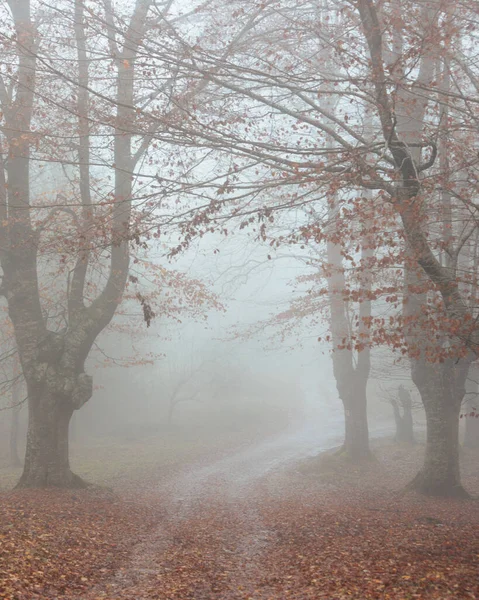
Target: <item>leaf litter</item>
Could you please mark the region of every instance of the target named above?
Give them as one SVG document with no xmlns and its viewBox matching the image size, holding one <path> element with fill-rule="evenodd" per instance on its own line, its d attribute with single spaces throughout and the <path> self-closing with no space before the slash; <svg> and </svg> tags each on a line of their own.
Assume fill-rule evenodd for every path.
<svg viewBox="0 0 479 600">
<path fill-rule="evenodd" d="M 202 496 L 192 500 L 187 511 L 178 509 L 166 486 L 150 481 L 120 490 L 118 495 L 100 491 L 25 491 L 2 494 L 0 509 L 0 598 L 11 600 L 55 599 L 60 600 L 227 600 L 332 599 L 384 600 L 479 598 L 479 502 L 431 499 L 398 492 L 416 468 L 416 451 L 401 455 L 399 463 L 394 449 L 383 449 L 380 464 L 366 469 L 349 469 L 333 483 L 315 470 L 283 472 L 255 482 L 245 494 L 235 497 L 215 478 Z M 470 457 L 463 480 L 471 493 L 479 494 L 477 458 Z"/>
</svg>

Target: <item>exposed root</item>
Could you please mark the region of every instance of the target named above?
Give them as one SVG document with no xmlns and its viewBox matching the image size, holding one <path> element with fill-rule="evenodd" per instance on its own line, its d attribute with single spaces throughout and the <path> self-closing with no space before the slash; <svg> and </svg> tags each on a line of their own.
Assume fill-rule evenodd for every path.
<svg viewBox="0 0 479 600">
<path fill-rule="evenodd" d="M 426 496 L 463 499 L 470 499 L 472 498 L 459 482 L 445 482 L 429 479 L 422 470 L 405 487 L 405 492 L 414 491 Z"/>
<path fill-rule="evenodd" d="M 48 473 L 44 477 L 32 476 L 28 473 L 23 473 L 15 488 L 16 489 L 42 489 L 47 488 L 70 489 L 85 489 L 91 486 L 90 484 L 74 473 L 68 470 L 62 477 L 48 477 Z"/>
<path fill-rule="evenodd" d="M 347 461 L 348 463 L 356 465 L 369 463 L 377 460 L 373 453 L 369 450 L 360 452 L 352 452 L 343 445 L 333 453 L 328 455 L 337 458 L 341 460 Z"/>
</svg>

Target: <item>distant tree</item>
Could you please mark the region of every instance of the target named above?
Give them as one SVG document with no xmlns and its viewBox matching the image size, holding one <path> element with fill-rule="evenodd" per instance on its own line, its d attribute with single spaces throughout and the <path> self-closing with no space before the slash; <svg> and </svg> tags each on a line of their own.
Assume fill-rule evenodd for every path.
<svg viewBox="0 0 479 600">
<path fill-rule="evenodd" d="M 178 364 L 175 368 L 171 368 L 171 361 L 170 363 L 169 376 L 165 377 L 164 386 L 171 391 L 168 392 L 168 401 L 167 422 L 170 427 L 173 423 L 173 418 L 176 410 L 181 403 L 197 401 L 201 399 L 201 394 L 205 392 L 204 383 L 205 370 L 207 361 L 203 362 L 200 360 L 194 367 L 191 363 L 181 368 Z"/>
<path fill-rule="evenodd" d="M 472 363 L 467 377 L 466 386 L 466 396 L 462 411 L 462 416 L 465 422 L 464 435 L 464 446 L 472 448 L 479 448 L 479 371 L 477 363 Z"/>
<path fill-rule="evenodd" d="M 412 404 L 412 399 L 410 393 L 401 383 L 398 388 L 397 398 L 392 398 L 391 403 L 393 408 L 396 426 L 395 441 L 402 443 L 414 444 L 415 442 L 413 423 Z"/>
</svg>

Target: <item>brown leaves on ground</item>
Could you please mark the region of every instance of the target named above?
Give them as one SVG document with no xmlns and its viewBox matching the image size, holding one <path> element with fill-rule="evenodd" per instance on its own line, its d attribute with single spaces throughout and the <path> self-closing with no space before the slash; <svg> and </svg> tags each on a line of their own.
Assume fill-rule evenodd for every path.
<svg viewBox="0 0 479 600">
<path fill-rule="evenodd" d="M 254 600 L 305 599 L 315 600 L 426 599 L 479 598 L 479 511 L 477 505 L 458 501 L 423 500 L 411 497 L 401 500 L 384 493 L 380 495 L 351 493 L 347 499 L 339 498 L 334 491 L 325 491 L 320 498 L 298 494 L 282 500 L 265 495 L 253 502 L 254 518 L 251 514 L 252 505 L 227 507 L 213 503 L 200 507 L 198 513 L 168 529 L 170 544 L 155 556 L 156 568 L 123 589 L 107 590 L 103 597 L 108 600 L 127 599 L 211 600 L 215 599 Z"/>
<path fill-rule="evenodd" d="M 383 449 L 380 461 L 369 468 L 344 468 L 344 477 L 337 476 L 333 484 L 331 472 L 326 479 L 310 465 L 307 469 L 266 478 L 236 495 L 218 478 L 206 482 L 208 492 L 189 499 L 174 498 L 164 486 L 134 501 L 120 501 L 103 493 L 26 492 L 3 495 L 1 508 L 0 597 L 15 600 L 55 598 L 77 600 L 279 600 L 283 599 L 345 600 L 473 599 L 479 597 L 479 502 L 473 501 L 425 499 L 414 494 L 403 495 L 396 493 L 414 472 L 421 452 L 394 447 Z M 477 457 L 470 457 L 463 480 L 471 493 L 478 495 Z"/>
<path fill-rule="evenodd" d="M 98 581 L 111 577 L 120 565 L 128 560 L 131 546 L 153 521 L 140 504 L 128 505 L 106 491 L 83 490 L 76 492 L 48 490 L 23 490 L 0 495 L 0 598 L 11 600 L 27 600 L 68 597 L 72 594 L 88 590 Z"/>
<path fill-rule="evenodd" d="M 269 548 L 262 583 L 264 590 L 250 594 L 254 598 L 276 597 L 321 599 L 342 598 L 371 599 L 396 599 L 419 598 L 435 599 L 458 598 L 477 598 L 479 594 L 479 506 L 461 502 L 427 500 L 410 497 L 399 499 L 387 493 L 376 494 L 372 492 L 363 494 L 350 491 L 346 499 L 329 491 L 316 500 L 299 496 L 293 497 L 263 512 L 264 522 L 276 538 Z"/>
</svg>

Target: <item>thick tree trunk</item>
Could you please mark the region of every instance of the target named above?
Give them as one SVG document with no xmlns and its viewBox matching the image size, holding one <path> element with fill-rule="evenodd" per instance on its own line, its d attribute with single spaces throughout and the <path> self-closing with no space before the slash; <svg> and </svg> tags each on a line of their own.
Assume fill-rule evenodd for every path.
<svg viewBox="0 0 479 600">
<path fill-rule="evenodd" d="M 458 431 L 458 420 L 459 410 L 455 407 L 444 403 L 439 409 L 438 404 L 427 403 L 426 407 L 427 430 L 427 439 L 424 463 L 423 467 L 411 483 L 412 487 L 428 495 L 443 496 L 467 496 L 460 482 Z"/>
<path fill-rule="evenodd" d="M 432 365 L 423 363 L 416 368 L 415 382 L 420 392 L 426 415 L 427 427 L 427 440 L 423 467 L 409 485 L 409 487 L 427 495 L 447 497 L 468 497 L 467 493 L 462 486 L 460 476 L 459 453 L 459 417 L 461 404 L 465 391 L 464 383 L 467 367 L 460 363 L 456 365 L 455 361 L 449 360 L 444 363 Z"/>
<path fill-rule="evenodd" d="M 426 413 L 427 436 L 424 465 L 408 487 L 426 495 L 446 497 L 467 497 L 467 493 L 461 485 L 459 462 L 459 417 L 461 404 L 465 394 L 465 383 L 471 357 L 461 359 L 449 358 L 441 362 L 430 362 L 431 350 L 438 352 L 442 350 L 440 341 L 430 342 L 426 333 L 428 325 L 427 319 L 423 316 L 427 310 L 427 296 L 425 292 L 417 292 L 424 284 L 424 274 L 414 264 L 414 256 L 409 248 L 405 263 L 405 302 L 402 309 L 406 324 L 404 332 L 410 350 L 419 356 L 410 358 L 412 379 L 418 390 Z"/>
<path fill-rule="evenodd" d="M 77 441 L 77 421 L 73 417 L 75 413 L 73 413 L 72 418 L 70 421 L 69 428 L 69 440 L 73 442 Z"/>
<path fill-rule="evenodd" d="M 367 399 L 365 390 L 357 390 L 354 396 L 353 395 L 348 399 L 343 399 L 345 418 L 345 437 L 341 453 L 346 455 L 349 460 L 356 461 L 360 461 L 367 460 L 371 458 L 369 443 L 369 437 L 367 411 Z"/>
<path fill-rule="evenodd" d="M 69 425 L 73 412 L 73 402 L 65 401 L 65 396 L 59 396 L 48 392 L 44 389 L 29 393 L 29 417 L 26 452 L 23 473 L 17 486 L 22 488 L 39 487 L 63 487 L 68 488 L 85 487 L 86 483 L 70 470 L 69 457 Z"/>
</svg>

